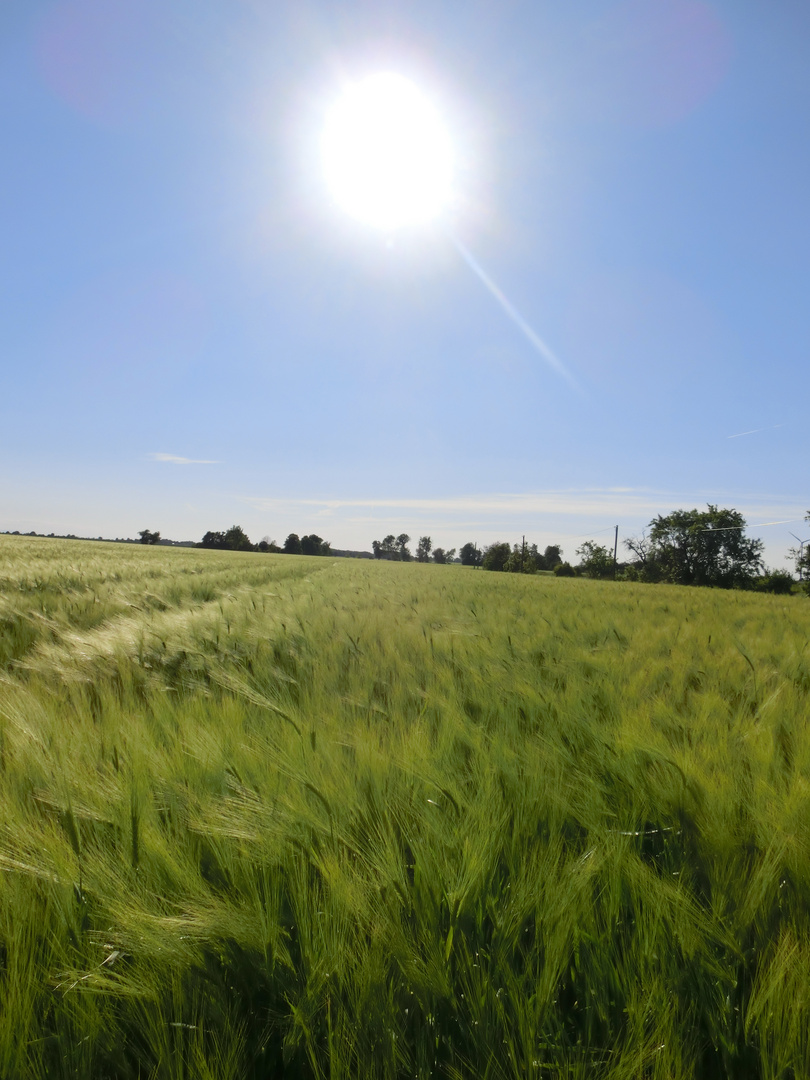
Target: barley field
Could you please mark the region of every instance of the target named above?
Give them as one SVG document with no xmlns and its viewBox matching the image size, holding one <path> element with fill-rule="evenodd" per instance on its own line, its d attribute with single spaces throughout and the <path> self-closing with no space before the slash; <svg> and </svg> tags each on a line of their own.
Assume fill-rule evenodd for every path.
<svg viewBox="0 0 810 1080">
<path fill-rule="evenodd" d="M 0 541 L 0 1077 L 154 1080 L 293 1078 L 548 1078 L 797 1080 L 810 1077 L 810 608 L 805 598 L 476 572 L 458 567 L 169 549 L 1 536 Z"/>
</svg>

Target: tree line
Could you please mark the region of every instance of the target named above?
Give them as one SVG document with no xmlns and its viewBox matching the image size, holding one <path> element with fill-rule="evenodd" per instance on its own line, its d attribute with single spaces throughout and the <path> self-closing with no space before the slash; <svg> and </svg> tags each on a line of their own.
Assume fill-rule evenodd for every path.
<svg viewBox="0 0 810 1080">
<path fill-rule="evenodd" d="M 457 548 L 433 547 L 430 535 L 420 536 L 412 553 L 410 534 L 391 534 L 372 542 L 373 558 L 394 561 L 446 564 L 451 563 L 492 571 L 531 574 L 550 571 L 559 576 L 584 576 L 592 578 L 728 588 L 750 588 L 785 594 L 794 590 L 794 577 L 787 571 L 764 567 L 762 541 L 746 535 L 746 520 L 739 511 L 708 504 L 706 510 L 677 510 L 654 518 L 642 534 L 622 541 L 628 557 L 620 562 L 614 550 L 588 539 L 576 549 L 577 563 L 564 562 L 560 545 L 548 545 L 541 553 L 536 544 L 496 542 L 481 549 L 472 540 Z M 221 532 L 208 531 L 196 546 L 210 549 L 305 555 L 344 555 L 368 557 L 368 553 L 335 551 L 329 542 L 314 533 L 302 536 L 291 532 L 280 547 L 268 537 L 254 545 L 240 525 Z M 790 550 L 800 581 L 810 582 L 810 540 Z M 153 545 L 162 542 L 160 532 L 141 530 L 140 543 Z M 804 518 L 810 524 L 810 510 Z"/>
<path fill-rule="evenodd" d="M 745 517 L 738 511 L 709 504 L 706 510 L 677 510 L 653 519 L 641 536 L 624 540 L 623 546 L 629 557 L 619 561 L 615 552 L 606 546 L 587 540 L 576 549 L 577 563 L 563 561 L 561 546 L 549 544 L 542 553 L 535 544 L 514 544 L 498 541 L 480 550 L 474 542 L 463 544 L 456 557 L 456 549 L 432 548 L 430 536 L 419 537 L 414 556 L 409 547 L 411 539 L 408 534 L 389 535 L 372 543 L 374 558 L 394 561 L 455 562 L 492 571 L 531 574 L 548 570 L 559 576 L 584 576 L 592 578 L 728 588 L 750 588 L 778 593 L 793 592 L 794 578 L 788 571 L 766 568 L 763 561 L 763 541 L 747 536 Z M 791 552 L 800 580 L 810 579 L 810 541 Z M 810 510 L 804 519 L 810 522 Z"/>
<path fill-rule="evenodd" d="M 333 554 L 330 543 L 314 533 L 303 536 L 293 533 L 289 534 L 281 547 L 268 537 L 254 544 L 241 526 L 235 525 L 226 531 L 207 531 L 201 541 L 193 546 L 214 550 L 243 551 L 323 556 Z M 147 529 L 139 531 L 140 544 L 155 545 L 162 542 L 160 532 Z"/>
<path fill-rule="evenodd" d="M 203 537 L 197 547 L 218 550 L 251 551 L 267 553 L 325 556 L 332 553 L 330 543 L 314 533 L 303 536 L 293 533 L 288 535 L 281 547 L 268 537 L 254 545 L 240 525 L 234 525 L 228 530 L 221 532 L 208 531 Z"/>
<path fill-rule="evenodd" d="M 382 540 L 372 540 L 372 549 L 374 558 L 395 561 L 410 561 L 415 558 L 417 562 L 425 563 L 431 561 L 441 564 L 456 562 L 456 549 L 433 548 L 431 538 L 427 536 L 420 537 L 417 543 L 415 555 L 412 554 L 408 546 L 411 540 L 408 534 L 403 533 L 396 537 L 391 533 Z"/>
<path fill-rule="evenodd" d="M 395 561 L 435 562 L 439 564 L 456 563 L 463 565 L 498 571 L 510 571 L 532 573 L 542 570 L 554 570 L 561 562 L 561 548 L 557 545 L 550 545 L 541 554 L 536 544 L 511 546 L 507 543 L 497 542 L 482 550 L 473 542 L 465 543 L 460 549 L 452 548 L 433 547 L 430 536 L 419 537 L 414 554 L 409 547 L 412 538 L 407 534 L 403 533 L 398 536 L 390 534 L 382 540 L 373 540 L 372 545 L 374 558 Z"/>
</svg>

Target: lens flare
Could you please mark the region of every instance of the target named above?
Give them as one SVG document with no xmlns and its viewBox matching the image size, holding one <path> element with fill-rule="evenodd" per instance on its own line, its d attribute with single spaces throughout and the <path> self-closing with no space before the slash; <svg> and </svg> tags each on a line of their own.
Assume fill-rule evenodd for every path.
<svg viewBox="0 0 810 1080">
<path fill-rule="evenodd" d="M 455 237 L 451 235 L 450 239 L 463 259 L 510 319 L 520 330 L 553 371 L 564 379 L 575 389 L 579 388 L 572 374 L 565 365 L 546 344 L 526 321 L 497 285 L 484 270 L 468 249 Z"/>
</svg>

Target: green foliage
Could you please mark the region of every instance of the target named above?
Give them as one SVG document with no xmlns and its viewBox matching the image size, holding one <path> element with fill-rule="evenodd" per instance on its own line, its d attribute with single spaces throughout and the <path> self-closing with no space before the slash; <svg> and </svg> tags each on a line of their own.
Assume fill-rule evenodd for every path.
<svg viewBox="0 0 810 1080">
<path fill-rule="evenodd" d="M 566 561 L 555 566 L 554 571 L 555 576 L 560 577 L 576 577 L 576 570 Z"/>
<path fill-rule="evenodd" d="M 432 542 L 430 536 L 421 536 L 417 544 L 416 555 L 416 559 L 418 562 L 425 563 L 429 561 L 432 547 Z"/>
<path fill-rule="evenodd" d="M 631 585 L 365 562 L 0 537 L 0 1077 L 237 1078 L 574 1077 L 733 1080 L 810 1076 L 810 732 L 810 605 L 779 596 Z"/>
<path fill-rule="evenodd" d="M 140 542 L 146 545 L 155 545 L 159 543 L 161 535 L 159 531 L 155 532 L 146 529 L 139 532 Z"/>
<path fill-rule="evenodd" d="M 576 550 L 576 554 L 580 556 L 580 562 L 579 567 L 580 571 L 589 577 L 602 579 L 611 578 L 614 574 L 614 563 L 613 552 L 605 546 L 597 544 L 591 541 L 586 541 Z"/>
<path fill-rule="evenodd" d="M 242 528 L 237 525 L 233 525 L 225 534 L 225 546 L 227 550 L 238 551 L 249 551 L 254 550 L 254 547 Z"/>
<path fill-rule="evenodd" d="M 412 557 L 408 545 L 411 536 L 403 533 L 396 537 L 392 534 L 387 535 L 382 541 L 376 540 L 372 542 L 372 547 L 375 558 L 393 561 L 409 561 Z"/>
<path fill-rule="evenodd" d="M 764 592 L 768 592 L 780 595 L 786 595 L 792 593 L 794 588 L 794 581 L 793 577 L 789 572 L 781 570 L 770 570 L 755 581 L 755 586 L 758 591 Z"/>
<path fill-rule="evenodd" d="M 282 549 L 267 537 L 254 546 L 240 526 L 234 526 L 226 532 L 207 532 L 198 547 L 224 551 L 256 551 L 264 553 L 278 553 L 302 555 L 330 555 L 332 546 L 315 533 L 301 537 L 294 533 L 288 534 Z"/>
<path fill-rule="evenodd" d="M 301 549 L 301 553 L 305 555 L 324 556 L 330 554 L 330 544 L 315 534 L 311 534 L 302 537 L 300 543 Z"/>
<path fill-rule="evenodd" d="M 650 558 L 659 579 L 676 584 L 712 586 L 727 588 L 750 586 L 762 567 L 763 542 L 744 536 L 745 518 L 738 512 L 709 504 L 705 513 L 695 509 L 675 511 L 665 516 L 660 515 L 650 523 Z"/>
<path fill-rule="evenodd" d="M 476 567 L 481 565 L 483 558 L 483 554 L 479 548 L 472 542 L 467 542 L 460 549 L 460 556 L 462 565 Z"/>
<path fill-rule="evenodd" d="M 372 542 L 372 547 L 375 559 L 385 559 L 391 561 L 398 561 L 400 558 L 400 552 L 397 539 L 393 534 L 388 534 L 382 541 L 376 540 Z"/>
<path fill-rule="evenodd" d="M 553 570 L 562 563 L 562 548 L 558 545 L 550 545 L 546 547 L 542 557 L 544 565 L 538 567 L 538 569 Z"/>
<path fill-rule="evenodd" d="M 446 549 L 439 547 L 433 551 L 433 561 L 438 564 L 442 564 L 453 563 L 456 553 L 456 548 Z"/>
<path fill-rule="evenodd" d="M 514 544 L 510 555 L 503 569 L 507 572 L 516 573 L 533 573 L 535 569 L 534 561 L 531 557 L 530 549 L 522 544 Z"/>
<path fill-rule="evenodd" d="M 545 553 L 540 553 L 535 543 L 528 545 L 524 543 L 513 545 L 512 551 L 504 566 L 506 572 L 533 574 L 539 571 L 552 570 L 560 563 L 560 547 L 556 546 L 547 547 Z"/>
<path fill-rule="evenodd" d="M 204 535 L 198 547 L 217 550 L 225 550 L 225 533 L 221 532 L 208 531 Z"/>
<path fill-rule="evenodd" d="M 226 551 L 249 551 L 256 550 L 242 528 L 236 524 L 224 532 L 207 532 L 198 546 L 203 548 Z"/>
<path fill-rule="evenodd" d="M 487 547 L 484 551 L 481 564 L 484 570 L 497 571 L 504 571 L 511 556 L 512 552 L 509 544 L 504 542 L 495 542 Z"/>
<path fill-rule="evenodd" d="M 302 542 L 298 534 L 292 533 L 287 536 L 284 542 L 283 551 L 286 554 L 290 554 L 299 555 L 303 554 Z"/>
</svg>

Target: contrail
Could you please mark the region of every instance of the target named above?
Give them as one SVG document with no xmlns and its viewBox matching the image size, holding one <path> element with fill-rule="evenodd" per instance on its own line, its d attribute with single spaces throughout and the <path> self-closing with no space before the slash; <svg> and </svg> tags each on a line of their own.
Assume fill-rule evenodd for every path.
<svg viewBox="0 0 810 1080">
<path fill-rule="evenodd" d="M 449 232 L 450 239 L 463 259 L 510 318 L 553 370 L 567 381 L 574 389 L 579 390 L 577 383 L 564 364 L 535 332 L 508 299 L 497 285 L 486 273 L 471 253 L 453 234 Z"/>
<path fill-rule="evenodd" d="M 703 531 L 719 532 L 722 531 L 741 531 L 747 528 L 760 528 L 768 526 L 779 525 L 793 522 L 800 519 L 784 519 L 784 520 L 761 523 L 747 524 L 745 526 L 716 528 L 709 527 L 702 530 Z"/>
<path fill-rule="evenodd" d="M 768 430 L 772 430 L 783 427 L 785 425 L 779 424 L 771 426 L 752 430 L 727 436 L 728 439 L 736 438 L 751 434 L 757 433 Z"/>
</svg>

